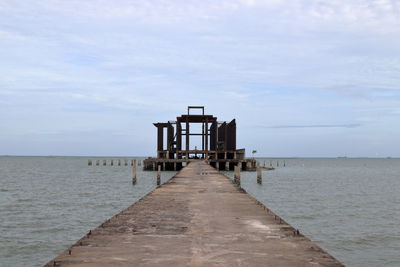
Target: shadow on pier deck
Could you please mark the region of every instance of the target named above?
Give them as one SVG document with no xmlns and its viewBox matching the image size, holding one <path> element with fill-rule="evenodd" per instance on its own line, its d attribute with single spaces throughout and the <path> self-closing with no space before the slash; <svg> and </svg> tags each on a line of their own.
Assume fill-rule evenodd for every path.
<svg viewBox="0 0 400 267">
<path fill-rule="evenodd" d="M 203 161 L 193 161 L 169 181 L 89 233 L 70 248 L 48 263 L 47 266 L 216 266 L 341 266 L 343 265 L 321 249 L 314 243 L 302 235 L 231 182 L 231 180 Z"/>
</svg>

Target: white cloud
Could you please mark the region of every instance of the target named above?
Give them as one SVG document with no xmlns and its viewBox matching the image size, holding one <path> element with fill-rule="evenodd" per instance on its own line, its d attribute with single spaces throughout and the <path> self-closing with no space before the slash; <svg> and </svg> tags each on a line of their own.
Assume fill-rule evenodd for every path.
<svg viewBox="0 0 400 267">
<path fill-rule="evenodd" d="M 17 1 L 5 0 L 0 3 L 0 103 L 0 112 L 10 114 L 14 120 L 9 122 L 7 128 L 41 127 L 33 123 L 24 125 L 24 112 L 42 117 L 49 113 L 81 122 L 70 126 L 76 130 L 86 124 L 75 114 L 80 112 L 103 118 L 104 123 L 120 123 L 142 111 L 140 119 L 151 115 L 164 116 L 169 120 L 194 100 L 229 118 L 235 112 L 245 120 L 268 112 L 276 125 L 286 125 L 294 117 L 308 118 L 298 124 L 314 125 L 321 124 L 326 117 L 333 124 L 348 123 L 338 117 L 349 116 L 349 123 L 357 123 L 357 118 L 379 119 L 371 114 L 379 108 L 380 119 L 385 116 L 392 116 L 394 107 L 399 104 L 400 64 L 400 29 L 396 2 L 383 0 L 375 1 L 247 0 L 227 1 L 124 1 L 112 2 L 103 0 L 81 1 Z"/>
</svg>

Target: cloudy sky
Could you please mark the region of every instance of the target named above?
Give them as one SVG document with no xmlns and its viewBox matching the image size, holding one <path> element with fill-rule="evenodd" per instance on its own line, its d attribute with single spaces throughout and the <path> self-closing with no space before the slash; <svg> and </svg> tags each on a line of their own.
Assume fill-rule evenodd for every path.
<svg viewBox="0 0 400 267">
<path fill-rule="evenodd" d="M 185 112 L 187 105 L 205 105 L 207 113 L 216 115 L 222 120 L 238 119 L 238 145 L 249 150 L 256 149 L 259 156 L 368 156 L 373 157 L 400 156 L 400 2 L 396 0 L 207 0 L 200 1 L 184 0 L 117 0 L 40 0 L 0 0 L 0 154 L 25 155 L 154 155 L 156 132 L 152 122 L 171 120 Z"/>
</svg>

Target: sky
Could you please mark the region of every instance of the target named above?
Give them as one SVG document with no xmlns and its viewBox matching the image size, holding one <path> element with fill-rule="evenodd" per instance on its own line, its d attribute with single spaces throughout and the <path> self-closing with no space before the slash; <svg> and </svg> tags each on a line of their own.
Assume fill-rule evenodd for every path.
<svg viewBox="0 0 400 267">
<path fill-rule="evenodd" d="M 207 113 L 215 115 L 220 120 L 237 119 L 237 147 L 258 151 L 256 156 L 275 157 L 400 157 L 400 2 L 396 0 L 205 0 L 201 1 L 131 0 L 108 1 L 104 0 L 50 0 L 32 1 L 0 0 L 0 155 L 57 155 L 154 156 L 156 149 L 156 129 L 151 123 L 171 120 L 186 112 L 187 105 L 204 105 Z"/>
</svg>

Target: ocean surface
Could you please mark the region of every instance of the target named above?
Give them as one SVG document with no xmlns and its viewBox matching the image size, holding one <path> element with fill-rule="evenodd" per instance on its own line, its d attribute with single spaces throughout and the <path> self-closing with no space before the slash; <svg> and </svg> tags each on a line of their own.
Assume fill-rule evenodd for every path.
<svg viewBox="0 0 400 267">
<path fill-rule="evenodd" d="M 303 159 L 299 158 L 273 159 L 257 159 L 263 165 L 276 167 L 274 171 L 263 171 L 263 185 L 256 184 L 256 172 L 241 172 L 242 186 L 245 190 L 263 203 L 308 237 L 316 242 L 329 253 L 348 266 L 400 266 L 400 159 L 352 159 L 348 158 L 328 159 Z M 156 187 L 155 172 L 143 172 L 138 168 L 138 180 L 136 185 L 131 184 L 130 166 L 87 166 L 87 157 L 5 157 L 0 157 L 0 266 L 41 266 L 56 256 L 93 228 L 133 203 Z M 162 172 L 162 183 L 174 176 L 175 172 Z M 232 177 L 232 172 L 224 172 L 227 176 Z"/>
</svg>

